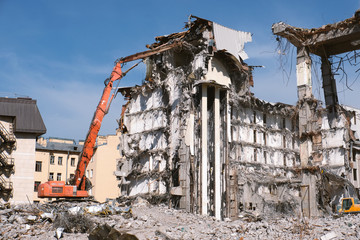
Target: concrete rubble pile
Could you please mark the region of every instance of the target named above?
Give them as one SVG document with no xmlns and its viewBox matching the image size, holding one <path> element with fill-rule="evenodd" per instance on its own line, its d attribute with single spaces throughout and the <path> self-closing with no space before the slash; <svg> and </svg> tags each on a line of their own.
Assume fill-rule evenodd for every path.
<svg viewBox="0 0 360 240">
<path fill-rule="evenodd" d="M 114 239 L 320 239 L 324 240 L 335 239 L 360 239 L 360 215 L 330 216 L 310 219 L 299 217 L 292 217 L 272 218 L 268 216 L 251 213 L 240 215 L 238 220 L 231 221 L 228 217 L 221 222 L 214 217 L 188 213 L 183 210 L 171 209 L 163 204 L 155 206 L 149 204 L 146 200 L 138 198 L 131 207 L 121 207 L 117 204 L 107 203 L 103 204 L 93 203 L 68 203 L 62 202 L 43 205 L 22 205 L 6 208 L 1 206 L 0 213 L 0 239 L 78 239 Z M 67 219 L 72 231 L 66 230 L 65 225 L 59 226 L 57 218 L 69 214 L 75 216 L 82 222 L 72 223 Z M 81 226 L 85 226 L 85 221 L 89 224 L 88 228 L 80 230 Z"/>
</svg>

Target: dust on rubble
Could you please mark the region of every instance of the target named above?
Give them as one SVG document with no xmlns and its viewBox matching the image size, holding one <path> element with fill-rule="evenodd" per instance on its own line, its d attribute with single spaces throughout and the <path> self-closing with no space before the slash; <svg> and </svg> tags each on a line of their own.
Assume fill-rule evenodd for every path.
<svg viewBox="0 0 360 240">
<path fill-rule="evenodd" d="M 10 206 L 0 205 L 0 239 L 74 239 L 78 240 L 87 239 L 95 240 L 100 239 L 293 239 L 360 239 L 360 215 L 330 216 L 310 219 L 299 217 L 282 217 L 272 218 L 264 216 L 260 217 L 250 217 L 251 213 L 243 214 L 236 220 L 225 219 L 221 222 L 213 217 L 188 213 L 182 210 L 172 209 L 163 204 L 153 206 L 143 199 L 139 200 L 128 206 L 122 205 L 114 201 L 101 204 L 90 202 L 64 202 L 41 204 L 33 204 Z"/>
</svg>

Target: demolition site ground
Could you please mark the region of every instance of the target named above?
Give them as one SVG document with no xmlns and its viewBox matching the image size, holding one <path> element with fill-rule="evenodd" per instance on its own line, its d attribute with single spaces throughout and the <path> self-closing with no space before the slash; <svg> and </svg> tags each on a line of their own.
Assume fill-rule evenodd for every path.
<svg viewBox="0 0 360 240">
<path fill-rule="evenodd" d="M 92 202 L 85 202 L 75 203 L 63 202 L 43 204 L 19 205 L 13 207 L 2 205 L 0 211 L 0 239 L 87 239 L 319 239 L 323 240 L 336 239 L 360 239 L 359 225 L 360 215 L 345 215 L 339 216 L 335 215 L 310 219 L 299 216 L 282 216 L 278 215 L 270 217 L 259 214 L 243 212 L 238 220 L 233 221 L 229 219 L 218 220 L 214 217 L 188 213 L 182 210 L 170 208 L 164 204 L 152 205 L 143 198 L 139 197 L 128 206 L 122 206 L 115 201 L 101 204 Z"/>
</svg>

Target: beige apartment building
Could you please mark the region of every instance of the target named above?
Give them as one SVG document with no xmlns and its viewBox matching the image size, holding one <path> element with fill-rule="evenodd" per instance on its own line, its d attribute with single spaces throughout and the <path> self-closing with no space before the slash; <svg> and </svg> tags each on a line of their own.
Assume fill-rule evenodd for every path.
<svg viewBox="0 0 360 240">
<path fill-rule="evenodd" d="M 41 199 L 37 197 L 37 190 L 39 185 L 50 180 L 61 181 L 67 181 L 74 176 L 78 161 L 83 147 L 81 141 L 78 145 L 75 140 L 70 139 L 56 138 L 50 138 L 46 139 L 42 138 L 39 138 L 36 145 L 36 156 L 34 177 L 33 198 L 33 202 L 42 202 L 53 199 Z"/>
<path fill-rule="evenodd" d="M 116 171 L 119 160 L 121 158 L 119 149 L 120 139 L 120 132 L 117 132 L 116 135 L 98 136 L 93 158 L 92 158 L 86 171 L 86 175 L 92 183 L 93 187 L 89 193 L 93 196 L 96 201 L 103 202 L 107 199 L 114 199 L 120 195 L 120 190 L 118 186 L 119 182 L 116 177 L 114 173 Z"/>
<path fill-rule="evenodd" d="M 28 203 L 33 201 L 34 166 L 35 164 L 35 152 L 36 138 L 46 132 L 46 128 L 43 121 L 35 100 L 28 98 L 9 98 L 1 97 L 0 100 L 0 202 L 8 202 L 12 204 Z"/>
</svg>

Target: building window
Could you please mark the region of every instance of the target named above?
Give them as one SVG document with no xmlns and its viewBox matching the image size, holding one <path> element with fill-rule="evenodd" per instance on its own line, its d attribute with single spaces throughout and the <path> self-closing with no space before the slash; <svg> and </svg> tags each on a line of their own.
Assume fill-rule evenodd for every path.
<svg viewBox="0 0 360 240">
<path fill-rule="evenodd" d="M 352 155 L 353 162 L 356 162 L 356 152 L 353 148 L 352 154 L 353 156 Z"/>
<path fill-rule="evenodd" d="M 286 120 L 284 117 L 282 120 L 282 128 L 285 129 L 286 127 Z"/>
<path fill-rule="evenodd" d="M 71 158 L 71 166 L 75 166 L 75 158 Z"/>
<path fill-rule="evenodd" d="M 61 181 L 61 173 L 57 173 L 57 181 Z"/>
<path fill-rule="evenodd" d="M 265 113 L 263 113 L 263 121 L 264 127 L 266 125 L 267 121 L 267 117 Z"/>
<path fill-rule="evenodd" d="M 42 170 L 42 162 L 40 161 L 36 161 L 35 170 L 37 172 L 41 172 Z"/>
<path fill-rule="evenodd" d="M 51 172 L 49 174 L 49 181 L 53 181 L 54 179 L 54 174 L 55 173 Z"/>
<path fill-rule="evenodd" d="M 62 163 L 63 157 L 59 156 L 58 159 L 58 165 L 62 165 Z"/>
<path fill-rule="evenodd" d="M 89 175 L 89 170 L 87 170 L 86 172 L 86 176 L 88 179 Z"/>
<path fill-rule="evenodd" d="M 254 134 L 253 140 L 254 138 L 254 143 L 256 143 L 257 142 L 256 137 L 256 130 L 253 130 L 253 136 Z"/>
<path fill-rule="evenodd" d="M 284 152 L 283 157 L 283 165 L 286 166 L 287 166 L 286 156 Z"/>
<path fill-rule="evenodd" d="M 39 181 L 35 181 L 34 184 L 34 192 L 38 192 L 38 188 L 41 182 Z"/>
<path fill-rule="evenodd" d="M 357 181 L 357 169 L 353 169 L 353 180 L 356 181 Z"/>
<path fill-rule="evenodd" d="M 256 121 L 256 111 L 254 111 L 253 114 L 253 122 L 255 125 Z"/>
<path fill-rule="evenodd" d="M 55 160 L 55 156 L 54 155 L 50 155 L 50 164 L 54 164 Z"/>
<path fill-rule="evenodd" d="M 93 176 L 93 169 L 91 169 L 90 172 L 90 178 L 94 177 Z"/>
<path fill-rule="evenodd" d="M 254 162 L 258 161 L 257 160 L 257 151 L 258 150 L 254 149 Z"/>
</svg>

